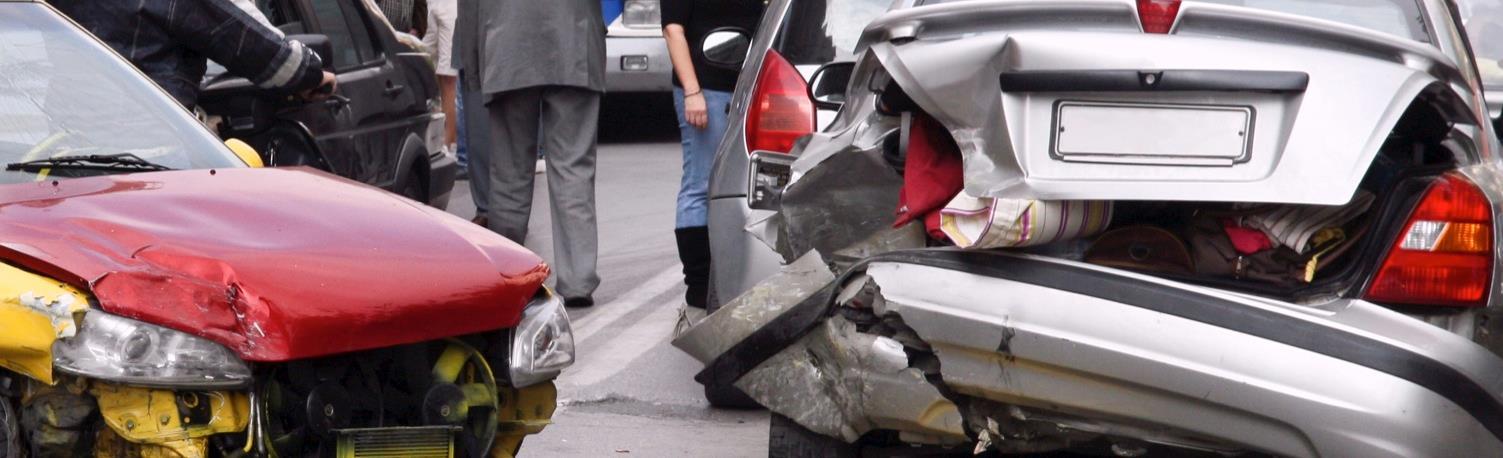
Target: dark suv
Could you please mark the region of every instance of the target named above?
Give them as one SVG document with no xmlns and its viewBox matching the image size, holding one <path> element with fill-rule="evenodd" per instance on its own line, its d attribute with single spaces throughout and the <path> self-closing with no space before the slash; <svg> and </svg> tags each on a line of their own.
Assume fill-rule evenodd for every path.
<svg viewBox="0 0 1503 458">
<path fill-rule="evenodd" d="M 307 165 L 392 191 L 439 208 L 445 208 L 457 171 L 454 155 L 444 151 L 444 119 L 439 107 L 437 82 L 431 59 L 411 37 L 397 34 L 370 2 L 358 0 L 258 0 L 258 5 L 278 29 L 320 53 L 327 70 L 337 74 L 338 90 L 327 101 L 306 102 L 261 89 L 240 78 L 212 73 L 205 81 L 200 103 L 220 137 L 242 139 L 258 150 L 268 166 Z"/>
</svg>

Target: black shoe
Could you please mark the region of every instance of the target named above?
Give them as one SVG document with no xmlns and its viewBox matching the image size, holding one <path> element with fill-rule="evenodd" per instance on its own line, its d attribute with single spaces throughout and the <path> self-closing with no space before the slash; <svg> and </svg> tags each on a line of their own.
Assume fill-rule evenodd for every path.
<svg viewBox="0 0 1503 458">
<path fill-rule="evenodd" d="M 700 226 L 676 229 L 675 233 L 679 255 L 683 268 L 687 289 L 685 295 L 687 306 L 705 309 L 708 301 L 708 283 L 711 267 L 711 259 L 710 246 L 707 227 Z"/>
<path fill-rule="evenodd" d="M 564 304 L 566 308 L 586 308 L 595 305 L 593 298 L 588 296 L 583 297 L 567 298 L 564 299 Z"/>
</svg>

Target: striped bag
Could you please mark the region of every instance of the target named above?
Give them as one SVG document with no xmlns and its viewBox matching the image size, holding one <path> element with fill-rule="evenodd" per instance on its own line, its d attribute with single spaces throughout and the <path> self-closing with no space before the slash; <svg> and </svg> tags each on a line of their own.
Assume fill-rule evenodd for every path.
<svg viewBox="0 0 1503 458">
<path fill-rule="evenodd" d="M 979 249 L 1035 246 L 1066 240 L 1096 235 L 1108 227 L 1113 215 L 1112 201 L 1044 200 L 984 198 L 973 197 L 961 192 L 940 211 L 942 231 L 960 248 Z"/>
</svg>

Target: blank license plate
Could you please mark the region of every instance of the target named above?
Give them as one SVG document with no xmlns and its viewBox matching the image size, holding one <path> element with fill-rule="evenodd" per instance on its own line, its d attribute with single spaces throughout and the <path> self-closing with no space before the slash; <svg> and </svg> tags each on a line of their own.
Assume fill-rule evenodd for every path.
<svg viewBox="0 0 1503 458">
<path fill-rule="evenodd" d="M 1055 158 L 1068 161 L 1181 165 L 1230 165 L 1247 160 L 1252 130 L 1252 111 L 1251 107 L 1071 102 L 1060 102 L 1056 107 L 1052 154 Z"/>
</svg>

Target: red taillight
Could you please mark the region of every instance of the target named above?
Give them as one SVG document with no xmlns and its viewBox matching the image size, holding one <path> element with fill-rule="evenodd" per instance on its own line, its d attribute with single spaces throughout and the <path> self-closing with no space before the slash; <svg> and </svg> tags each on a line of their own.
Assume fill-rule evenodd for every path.
<svg viewBox="0 0 1503 458">
<path fill-rule="evenodd" d="M 769 50 L 763 62 L 746 119 L 746 135 L 748 151 L 764 150 L 786 153 L 791 150 L 795 140 L 814 131 L 815 117 L 814 105 L 808 94 L 807 84 L 797 69 L 775 51 Z"/>
<path fill-rule="evenodd" d="M 1494 260 L 1492 237 L 1493 227 L 1492 208 L 1487 198 L 1478 187 L 1460 175 L 1448 174 L 1431 184 L 1394 244 L 1366 295 L 1366 299 L 1377 302 L 1399 304 L 1475 307 L 1486 305 Z"/>
<path fill-rule="evenodd" d="M 1147 33 L 1165 34 L 1169 32 L 1177 17 L 1180 6 L 1182 0 L 1137 0 L 1138 13 L 1143 31 Z"/>
</svg>

